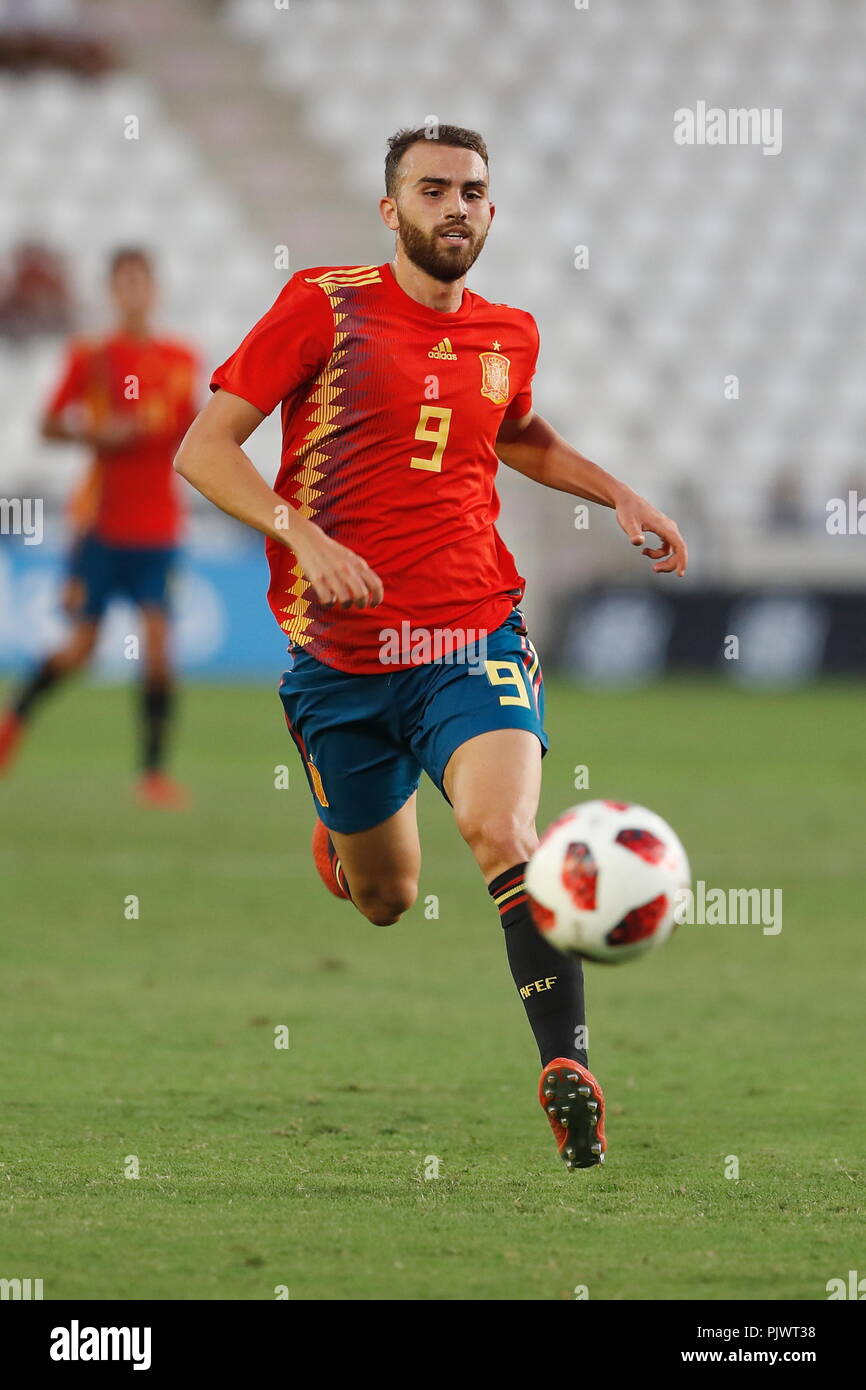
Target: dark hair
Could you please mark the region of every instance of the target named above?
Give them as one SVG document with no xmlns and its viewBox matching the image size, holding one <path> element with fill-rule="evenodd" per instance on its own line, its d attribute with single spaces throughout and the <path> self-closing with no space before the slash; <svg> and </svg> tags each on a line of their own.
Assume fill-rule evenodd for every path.
<svg viewBox="0 0 866 1390">
<path fill-rule="evenodd" d="M 400 130 L 388 140 L 388 152 L 385 162 L 385 188 L 388 196 L 393 196 L 396 190 L 399 165 L 405 152 L 417 142 L 430 140 L 442 145 L 467 149 L 479 154 L 489 170 L 489 158 L 486 144 L 481 135 L 472 130 L 442 123 L 436 126 L 428 126 L 412 129 L 408 128 Z"/>
<path fill-rule="evenodd" d="M 148 272 L 153 273 L 153 264 L 149 253 L 142 247 L 130 245 L 117 248 L 111 253 L 109 260 L 109 278 L 112 278 L 123 265 L 130 262 L 141 264 Z"/>
</svg>

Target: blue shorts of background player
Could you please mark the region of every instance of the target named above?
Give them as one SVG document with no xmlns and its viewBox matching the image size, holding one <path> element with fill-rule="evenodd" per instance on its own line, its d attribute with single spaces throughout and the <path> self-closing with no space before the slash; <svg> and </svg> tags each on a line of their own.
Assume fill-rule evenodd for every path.
<svg viewBox="0 0 866 1390">
<path fill-rule="evenodd" d="M 424 770 L 446 798 L 443 775 L 453 751 L 478 734 L 505 728 L 527 729 L 538 736 L 544 756 L 549 742 L 544 726 L 544 694 L 542 672 L 521 611 L 515 608 L 505 622 L 481 643 L 447 658 L 389 672 L 355 675 L 327 666 L 297 647 L 290 648 L 292 664 L 284 674 L 279 691 L 288 726 L 303 761 L 319 817 L 330 830 L 350 834 L 372 828 L 396 814 L 417 788 Z"/>
<path fill-rule="evenodd" d="M 111 545 L 90 534 L 83 537 L 76 545 L 70 558 L 68 581 L 75 592 L 75 615 L 81 619 L 100 621 L 113 597 L 127 598 L 136 605 L 155 608 L 167 612 L 170 606 L 170 586 L 177 555 L 176 547 L 124 547 Z"/>
</svg>

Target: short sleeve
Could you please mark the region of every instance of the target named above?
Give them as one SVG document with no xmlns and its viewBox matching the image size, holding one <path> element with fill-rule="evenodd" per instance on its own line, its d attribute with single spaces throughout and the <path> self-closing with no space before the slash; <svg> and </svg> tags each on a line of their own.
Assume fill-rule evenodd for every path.
<svg viewBox="0 0 866 1390">
<path fill-rule="evenodd" d="M 71 343 L 68 349 L 60 377 L 46 405 L 45 413 L 49 418 L 61 415 L 69 406 L 83 400 L 86 392 L 87 366 L 87 349 L 82 342 Z"/>
<path fill-rule="evenodd" d="M 532 351 L 529 369 L 522 384 L 504 412 L 504 419 L 521 419 L 531 411 L 533 402 L 531 384 L 537 368 L 537 363 L 540 344 L 540 337 L 537 325 L 531 315 L 526 314 L 534 337 L 534 347 Z"/>
<path fill-rule="evenodd" d="M 224 389 L 244 399 L 267 415 L 302 385 L 317 375 L 329 358 L 333 347 L 334 325 L 330 303 L 319 286 L 307 283 L 300 272 L 289 280 L 270 309 L 253 327 L 235 352 L 212 374 L 210 390 Z"/>
</svg>

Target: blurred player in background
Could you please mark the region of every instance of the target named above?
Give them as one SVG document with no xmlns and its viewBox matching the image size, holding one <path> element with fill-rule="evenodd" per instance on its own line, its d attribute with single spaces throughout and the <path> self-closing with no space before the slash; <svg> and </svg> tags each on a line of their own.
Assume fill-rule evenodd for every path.
<svg viewBox="0 0 866 1390">
<path fill-rule="evenodd" d="M 157 288 L 153 266 L 146 252 L 136 246 L 118 249 L 110 259 L 109 282 L 114 315 L 114 330 L 105 338 L 72 340 L 62 375 L 45 411 L 41 429 L 45 439 L 87 446 L 94 453 L 87 473 L 72 502 L 69 515 L 74 536 L 64 593 L 64 606 L 73 626 L 63 646 L 40 661 L 17 692 L 0 727 L 0 771 L 8 766 L 29 719 L 42 697 L 91 660 L 105 612 L 114 597 L 125 597 L 139 608 L 143 640 L 141 776 L 136 793 L 145 804 L 171 807 L 186 804 L 186 792 L 163 772 L 166 738 L 173 710 L 174 681 L 169 654 L 169 590 L 183 518 L 172 465 L 174 452 L 196 412 L 197 358 L 187 345 L 155 334 L 151 326 Z"/>
</svg>

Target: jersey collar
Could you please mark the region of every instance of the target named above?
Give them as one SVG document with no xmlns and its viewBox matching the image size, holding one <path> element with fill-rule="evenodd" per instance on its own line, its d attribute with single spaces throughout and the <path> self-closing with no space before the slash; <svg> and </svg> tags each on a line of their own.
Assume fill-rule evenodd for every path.
<svg viewBox="0 0 866 1390">
<path fill-rule="evenodd" d="M 403 312 L 416 318 L 428 325 L 436 325 L 440 327 L 465 320 L 472 313 L 474 296 L 464 285 L 461 306 L 454 312 L 444 312 L 428 308 L 411 297 L 402 289 L 396 279 L 390 261 L 379 267 L 383 283 L 392 301 L 399 306 Z"/>
</svg>

